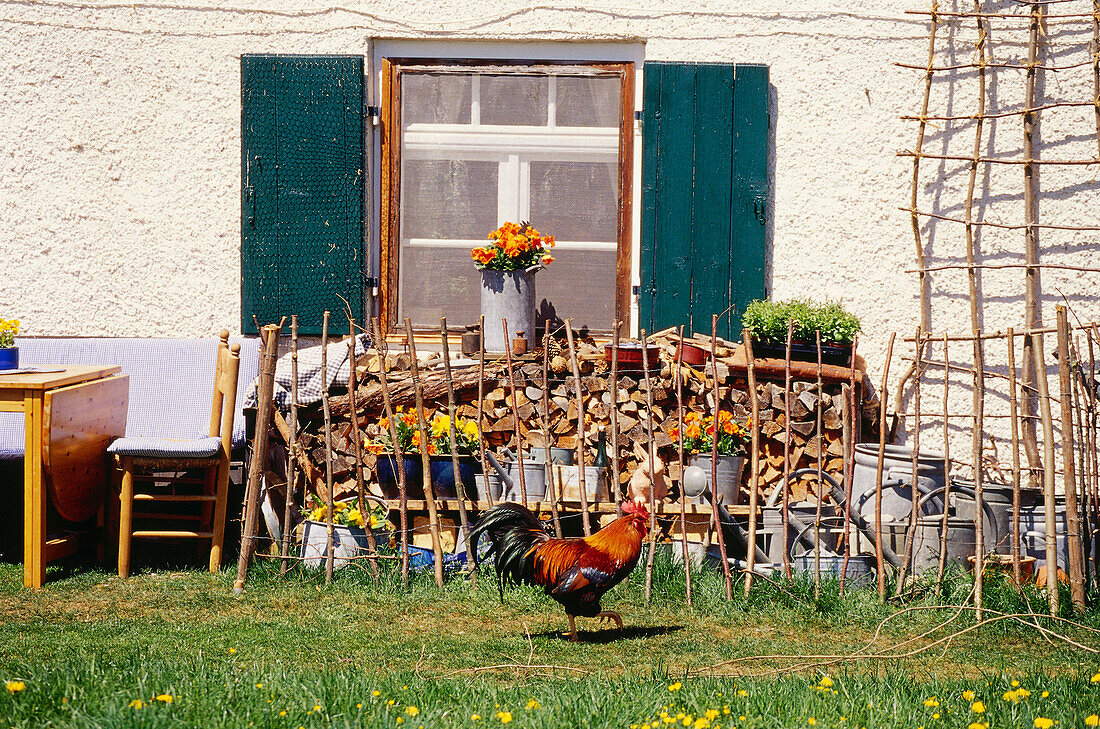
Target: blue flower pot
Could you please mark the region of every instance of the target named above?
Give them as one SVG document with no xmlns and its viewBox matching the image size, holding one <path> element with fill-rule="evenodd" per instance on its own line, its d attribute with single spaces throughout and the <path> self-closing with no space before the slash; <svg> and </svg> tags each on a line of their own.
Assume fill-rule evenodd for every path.
<svg viewBox="0 0 1100 729">
<path fill-rule="evenodd" d="M 434 494 L 438 498 L 456 498 L 457 490 L 452 459 L 450 455 L 431 456 L 431 476 Z M 467 498 L 476 498 L 475 475 L 481 472 L 480 465 L 472 456 L 459 456 L 459 473 Z"/>
<path fill-rule="evenodd" d="M 11 347 L 9 348 L 0 348 L 0 370 L 17 369 L 19 365 L 19 352 L 18 347 Z"/>
<path fill-rule="evenodd" d="M 400 496 L 397 460 L 396 455 L 391 454 L 381 454 L 377 457 L 376 468 L 376 477 L 379 485 L 386 499 L 396 499 Z M 406 455 L 403 458 L 403 467 L 406 481 L 407 497 L 418 499 L 424 496 L 423 489 L 422 466 L 419 458 Z"/>
</svg>

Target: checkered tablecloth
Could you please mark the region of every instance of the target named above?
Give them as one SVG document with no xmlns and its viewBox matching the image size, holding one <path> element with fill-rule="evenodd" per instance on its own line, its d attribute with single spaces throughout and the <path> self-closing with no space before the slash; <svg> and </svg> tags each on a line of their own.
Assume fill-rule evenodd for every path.
<svg viewBox="0 0 1100 729">
<path fill-rule="evenodd" d="M 327 349 L 327 370 L 322 372 L 322 347 L 318 346 L 298 350 L 298 406 L 305 406 L 321 400 L 323 391 L 337 384 L 346 385 L 350 374 L 349 346 L 347 340 L 328 343 Z M 290 352 L 277 359 L 273 395 L 274 402 L 281 411 L 289 410 L 292 385 L 292 360 Z M 365 352 L 372 344 L 371 335 L 364 333 L 357 336 L 355 342 L 355 356 Z M 256 382 L 248 390 L 245 402 L 245 408 L 254 408 L 257 403 L 257 393 Z"/>
</svg>

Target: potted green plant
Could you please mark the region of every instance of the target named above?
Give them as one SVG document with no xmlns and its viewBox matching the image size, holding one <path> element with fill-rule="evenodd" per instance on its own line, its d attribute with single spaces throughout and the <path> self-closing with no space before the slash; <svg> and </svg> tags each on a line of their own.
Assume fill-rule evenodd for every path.
<svg viewBox="0 0 1100 729">
<path fill-rule="evenodd" d="M 689 465 L 701 467 L 706 474 L 707 484 L 705 494 L 710 492 L 715 433 L 717 429 L 717 491 L 723 503 L 734 503 L 739 492 L 747 445 L 752 437 L 744 424 L 737 422 L 729 411 L 718 410 L 716 430 L 714 416 L 703 416 L 697 412 L 688 412 L 684 414 L 683 440 L 685 453 L 690 454 Z M 675 443 L 679 441 L 680 434 L 679 426 L 673 426 L 668 433 Z"/>
<path fill-rule="evenodd" d="M 436 497 L 452 498 L 458 493 L 450 444 L 450 417 L 446 415 L 438 415 L 432 419 L 429 446 L 431 478 Z M 459 476 L 465 490 L 472 495 L 476 493 L 475 476 L 481 471 L 479 462 L 474 456 L 479 450 L 479 433 L 476 421 L 455 417 L 455 441 L 459 464 Z"/>
<path fill-rule="evenodd" d="M 481 313 L 484 318 L 484 329 L 482 333 L 486 352 L 502 353 L 512 343 L 505 341 L 502 322 L 506 319 L 512 336 L 522 331 L 531 350 L 535 345 L 535 274 L 554 260 L 548 251 L 555 246 L 554 237 L 543 235 L 526 222 L 518 224 L 507 222 L 490 233 L 488 245 L 474 248 L 471 252 L 476 267 L 482 272 Z"/>
<path fill-rule="evenodd" d="M 384 529 L 387 522 L 388 508 L 383 501 L 367 496 L 366 501 L 370 504 L 365 514 L 359 509 L 356 500 L 335 502 L 333 509 L 333 545 L 334 567 L 340 568 L 356 557 L 368 551 L 367 529 L 376 530 Z M 301 549 L 305 567 L 318 568 L 325 564 L 327 557 L 328 508 L 317 496 L 311 494 L 312 505 L 303 505 L 301 513 L 305 518 Z"/>
<path fill-rule="evenodd" d="M 808 299 L 793 299 L 786 301 L 756 300 L 750 303 L 742 318 L 742 324 L 752 334 L 754 356 L 762 357 L 785 358 L 788 321 L 793 323 L 791 358 L 802 361 L 816 361 L 816 334 L 820 330 L 823 363 L 846 365 L 851 361 L 851 347 L 855 334 L 861 330 L 859 319 L 837 302 L 818 303 Z"/>
<path fill-rule="evenodd" d="M 18 348 L 14 344 L 19 332 L 20 323 L 18 319 L 0 320 L 0 370 L 17 369 L 19 365 L 18 356 Z"/>
</svg>

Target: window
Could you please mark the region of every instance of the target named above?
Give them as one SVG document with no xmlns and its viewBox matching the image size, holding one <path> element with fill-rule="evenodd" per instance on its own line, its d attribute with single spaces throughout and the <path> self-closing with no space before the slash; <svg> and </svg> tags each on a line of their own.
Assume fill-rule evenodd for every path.
<svg viewBox="0 0 1100 729">
<path fill-rule="evenodd" d="M 537 276 L 539 326 L 573 317 L 575 327 L 609 333 L 615 320 L 629 318 L 630 224 L 629 208 L 632 160 L 633 68 L 631 64 L 572 65 L 539 63 L 498 65 L 389 59 L 383 63 L 383 87 L 382 315 L 392 328 L 408 317 L 418 329 L 438 329 L 441 315 L 454 327 L 477 321 L 480 305 L 480 273 L 474 268 L 469 251 L 484 242 L 488 233 L 504 221 L 526 221 L 557 239 L 556 261 Z"/>
</svg>

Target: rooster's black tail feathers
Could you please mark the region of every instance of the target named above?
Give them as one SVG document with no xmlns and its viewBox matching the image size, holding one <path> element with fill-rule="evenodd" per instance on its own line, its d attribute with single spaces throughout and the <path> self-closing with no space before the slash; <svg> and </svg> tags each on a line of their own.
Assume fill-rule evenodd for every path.
<svg viewBox="0 0 1100 729">
<path fill-rule="evenodd" d="M 495 562 L 502 601 L 504 582 L 535 584 L 530 555 L 532 548 L 550 538 L 535 514 L 519 504 L 504 502 L 491 507 L 485 511 L 471 531 L 472 550 L 476 555 L 478 541 L 484 533 L 492 543 L 492 551 L 496 552 Z"/>
</svg>

